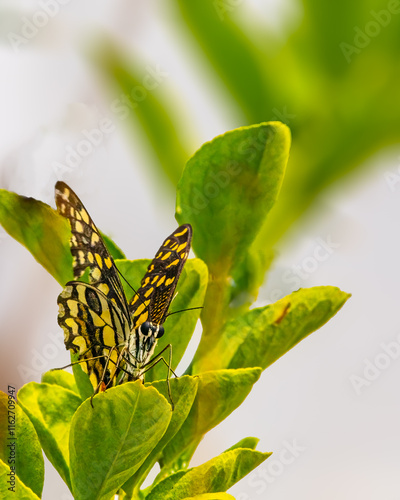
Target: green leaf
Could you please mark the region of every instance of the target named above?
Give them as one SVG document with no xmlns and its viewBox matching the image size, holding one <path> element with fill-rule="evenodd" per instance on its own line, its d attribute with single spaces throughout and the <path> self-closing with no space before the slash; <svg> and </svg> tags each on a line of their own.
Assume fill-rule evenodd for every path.
<svg viewBox="0 0 400 500">
<path fill-rule="evenodd" d="M 77 386 L 73 375 L 61 369 L 59 370 L 51 370 L 43 374 L 41 380 L 42 383 L 51 384 L 57 385 L 74 392 L 79 395 L 78 387 Z"/>
<path fill-rule="evenodd" d="M 36 495 L 40 497 L 42 492 L 44 479 L 44 463 L 40 445 L 36 432 L 30 420 L 17 403 L 6 394 L 0 391 L 0 460 L 2 460 L 8 469 L 7 473 L 10 473 L 11 466 L 18 476 L 18 488 L 24 489 L 21 484 L 32 490 Z M 0 498 L 8 498 L 1 493 L 5 493 L 0 485 Z"/>
<path fill-rule="evenodd" d="M 94 388 L 89 378 L 88 374 L 83 371 L 81 363 L 76 363 L 80 360 L 80 356 L 79 352 L 75 353 L 71 352 L 71 362 L 73 363 L 72 368 L 73 373 L 78 390 L 78 394 L 79 393 L 83 401 L 90 397 L 94 394 Z"/>
<path fill-rule="evenodd" d="M 219 338 L 203 357 L 196 356 L 193 365 L 193 373 L 222 368 L 238 368 L 256 366 L 266 368 L 307 336 L 322 326 L 340 309 L 350 296 L 336 287 L 322 286 L 308 289 L 301 289 L 268 306 L 252 310 L 226 324 Z"/>
<path fill-rule="evenodd" d="M 202 307 L 207 285 L 208 275 L 206 265 L 199 259 L 189 259 L 186 263 L 181 274 L 177 287 L 177 293 L 170 307 L 170 312 L 179 311 L 194 307 Z M 163 350 L 168 344 L 172 344 L 172 369 L 176 368 L 182 357 L 192 336 L 201 311 L 201 309 L 187 311 L 172 315 L 165 321 L 165 335 L 159 340 L 153 357 Z M 150 262 L 148 259 L 134 261 L 122 260 L 116 261 L 117 266 L 128 282 L 137 290 Z M 159 363 L 146 373 L 146 381 L 165 380 L 167 375 L 167 369 L 164 363 Z M 128 297 L 133 295 L 132 290 L 125 284 L 125 290 Z M 168 362 L 168 351 L 164 357 Z"/>
<path fill-rule="evenodd" d="M 125 255 L 123 252 L 116 244 L 111 238 L 106 235 L 101 231 L 100 232 L 102 237 L 108 250 L 112 256 L 114 260 L 119 259 L 125 259 Z"/>
<path fill-rule="evenodd" d="M 245 448 L 252 449 L 254 450 L 259 442 L 259 439 L 254 437 L 248 437 L 241 440 L 237 443 L 226 450 L 227 451 L 233 450 L 239 448 Z"/>
<path fill-rule="evenodd" d="M 285 125 L 277 122 L 271 122 L 233 130 L 222 135 L 203 145 L 188 162 L 179 183 L 177 192 L 176 213 L 177 219 L 180 223 L 189 222 L 193 225 L 193 247 L 197 255 L 205 261 L 211 272 L 218 271 L 222 268 L 231 269 L 238 260 L 242 260 L 245 252 L 254 239 L 278 196 L 284 175 L 289 150 L 290 138 L 289 131 Z"/>
<path fill-rule="evenodd" d="M 31 382 L 22 387 L 18 393 L 18 400 L 25 412 L 29 417 L 34 426 L 40 441 L 42 447 L 47 457 L 59 473 L 68 486 L 70 487 L 69 461 L 69 436 L 71 420 L 75 412 L 81 403 L 81 398 L 75 393 L 63 387 L 52 384 Z"/>
<path fill-rule="evenodd" d="M 198 443 L 204 434 L 224 420 L 228 415 L 242 403 L 261 374 L 261 368 L 249 368 L 251 369 L 223 370 L 203 373 L 199 374 L 199 383 L 196 397 L 188 417 L 178 432 L 163 450 L 162 466 L 168 466 L 188 448 Z M 191 454 L 196 450 L 192 447 Z"/>
<path fill-rule="evenodd" d="M 178 186 L 176 209 L 176 216 L 179 223 L 190 222 L 193 227 L 193 248 L 197 255 L 205 261 L 213 278 L 208 287 L 202 319 L 204 330 L 199 349 L 207 351 L 218 335 L 221 327 L 230 316 L 238 314 L 243 304 L 236 311 L 232 300 L 244 293 L 247 308 L 253 300 L 265 270 L 261 265 L 267 266 L 271 258 L 270 253 L 249 253 L 249 248 L 256 237 L 279 194 L 289 153 L 290 135 L 286 126 L 276 121 L 233 130 L 205 144 L 188 162 Z"/>
<path fill-rule="evenodd" d="M 140 487 L 145 478 L 159 458 L 162 451 L 166 445 L 177 433 L 186 419 L 191 408 L 197 392 L 198 378 L 196 377 L 183 376 L 179 378 L 170 380 L 171 392 L 174 405 L 174 409 L 171 420 L 167 429 L 161 440 L 158 443 L 132 478 L 123 487 L 124 491 L 128 491 L 132 492 L 135 488 Z M 158 381 L 151 384 L 154 388 L 168 400 L 167 385 L 165 381 Z"/>
<path fill-rule="evenodd" d="M 224 492 L 259 465 L 271 455 L 271 453 L 262 453 L 257 451 L 241 448 L 227 451 L 207 462 L 199 466 L 182 473 L 182 471 L 168 477 L 159 483 L 154 487 L 146 498 L 148 500 L 179 500 L 205 493 Z"/>
<path fill-rule="evenodd" d="M 19 195 L 15 193 L 0 189 L 0 223 L 10 235 L 28 249 L 33 256 L 62 286 L 67 282 L 73 279 L 72 260 L 69 242 L 71 235 L 69 221 L 48 205 L 35 199 Z M 114 258 L 124 257 L 122 252 L 111 239 L 103 235 L 107 246 Z"/>
<path fill-rule="evenodd" d="M 7 475 L 10 473 L 10 468 L 0 458 L 0 498 L 3 500 L 39 500 L 39 496 L 38 496 L 28 487 L 20 480 L 18 476 L 15 476 L 15 486 L 7 482 L 10 481 L 10 476 Z M 14 490 L 10 490 L 9 488 L 14 488 Z"/>
<path fill-rule="evenodd" d="M 0 190 L 0 223 L 9 234 L 28 249 L 39 263 L 62 285 L 73 278 L 72 267 L 72 258 L 69 247 L 70 230 L 68 221 L 48 205 L 32 198 L 28 198 L 5 190 Z"/>
<path fill-rule="evenodd" d="M 75 500 L 92 500 L 109 499 L 136 471 L 159 442 L 168 427 L 171 417 L 171 408 L 167 401 L 152 387 L 144 387 L 140 380 L 111 388 L 93 398 L 93 409 L 88 399 L 84 402 L 73 417 L 70 436 L 70 457 L 71 479 Z"/>
</svg>

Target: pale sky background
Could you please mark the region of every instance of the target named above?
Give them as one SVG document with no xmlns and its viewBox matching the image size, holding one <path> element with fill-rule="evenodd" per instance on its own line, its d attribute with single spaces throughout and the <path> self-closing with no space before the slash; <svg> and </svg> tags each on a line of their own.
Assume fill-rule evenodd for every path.
<svg viewBox="0 0 400 500">
<path fill-rule="evenodd" d="M 334 186 L 320 197 L 318 215 L 305 217 L 282 243 L 267 285 L 262 288 L 257 305 L 270 303 L 277 289 L 286 295 L 299 287 L 282 276 L 293 266 L 300 266 L 307 275 L 300 280 L 300 286 L 335 285 L 353 296 L 333 319 L 266 370 L 243 405 L 204 438 L 192 462 L 195 466 L 217 455 L 247 435 L 261 438 L 257 449 L 275 454 L 230 491 L 238 500 L 283 499 L 399 500 L 400 492 L 399 480 L 400 416 L 399 239 L 400 184 L 388 185 L 387 173 L 400 175 L 400 147 L 378 153 L 360 174 Z M 175 228 L 173 192 L 155 184 L 147 166 L 151 161 L 139 129 L 135 132 L 109 113 L 113 97 L 85 56 L 85 50 L 99 33 L 110 35 L 125 47 L 133 47 L 147 66 L 160 65 L 168 74 L 163 84 L 182 96 L 182 116 L 191 116 L 199 135 L 193 139 L 193 152 L 204 142 L 232 127 L 231 122 L 241 120 L 230 111 L 229 101 L 200 60 L 192 60 L 189 47 L 180 45 L 180 33 L 175 31 L 174 12 L 166 12 L 162 3 L 121 0 L 93 2 L 72 0 L 60 8 L 60 12 L 16 54 L 7 38 L 7 32 L 20 30 L 23 16 L 31 18 L 38 8 L 35 1 L 3 0 L 0 9 L 0 62 L 2 69 L 0 84 L 0 187 L 43 200 L 53 206 L 54 182 L 61 177 L 76 190 L 99 227 L 115 239 L 129 258 L 152 257 L 164 238 Z M 39 381 L 41 372 L 70 362 L 63 344 L 63 334 L 57 323 L 57 297 L 61 288 L 33 257 L 0 229 L 0 349 L 1 390 L 9 384 L 18 387 L 31 380 Z M 66 145 L 75 145 L 83 138 L 81 130 L 94 128 L 102 118 L 112 117 L 115 128 L 77 168 L 62 172 L 53 163 L 64 161 Z M 43 500 L 72 499 L 69 491 L 47 461 Z M 270 2 L 268 21 L 278 30 L 289 29 L 281 15 L 288 3 Z M 332 242 L 333 252 L 320 263 L 312 257 L 321 241 Z M 356 391 L 355 377 L 365 378 L 364 369 L 376 362 L 380 366 L 365 384 Z M 248 19 L 260 13 L 258 1 L 248 2 Z M 389 344 L 398 357 L 384 354 Z"/>
</svg>

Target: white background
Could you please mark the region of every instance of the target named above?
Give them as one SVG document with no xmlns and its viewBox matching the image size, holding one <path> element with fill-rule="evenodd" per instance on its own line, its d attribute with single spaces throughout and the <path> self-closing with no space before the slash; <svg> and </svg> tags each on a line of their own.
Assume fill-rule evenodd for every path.
<svg viewBox="0 0 400 500">
<path fill-rule="evenodd" d="M 318 216 L 306 216 L 281 244 L 268 284 L 261 290 L 258 305 L 266 305 L 277 287 L 285 294 L 296 289 L 281 278 L 293 265 L 308 266 L 321 238 L 336 243 L 334 251 L 301 280 L 301 286 L 336 285 L 353 296 L 333 319 L 266 370 L 243 405 L 223 423 L 207 435 L 194 457 L 194 465 L 204 462 L 248 435 L 260 437 L 259 450 L 275 452 L 273 456 L 231 490 L 237 500 L 275 499 L 399 499 L 400 360 L 382 356 L 388 343 L 400 351 L 399 302 L 400 186 L 389 187 L 387 173 L 399 174 L 399 151 L 394 149 L 376 154 L 358 176 L 334 186 L 319 199 Z M 0 61 L 2 72 L 0 83 L 0 187 L 53 204 L 53 188 L 57 177 L 69 182 L 83 200 L 97 224 L 121 246 L 129 258 L 151 257 L 167 234 L 177 226 L 174 217 L 174 194 L 164 179 L 156 183 L 147 165 L 155 159 L 144 144 L 139 126 L 136 132 L 109 112 L 114 97 L 88 60 L 87 50 L 99 34 L 111 36 L 127 50 L 139 55 L 144 66 L 160 64 L 169 74 L 163 85 L 179 95 L 184 104 L 179 112 L 186 119 L 190 116 L 199 134 L 192 141 L 193 152 L 205 141 L 241 124 L 241 116 L 233 116 L 227 99 L 204 67 L 201 58 L 193 61 L 188 47 L 180 44 L 180 33 L 176 31 L 175 12 L 165 12 L 162 3 L 117 0 L 92 2 L 72 0 L 16 54 L 7 38 L 7 32 L 20 30 L 23 16 L 31 17 L 38 9 L 37 2 L 3 0 L 0 15 Z M 40 372 L 69 362 L 57 321 L 56 299 L 61 288 L 25 249 L 0 230 L 0 351 L 1 389 L 40 379 Z M 111 116 L 116 129 L 75 170 L 59 171 L 53 162 L 64 162 L 66 145 L 74 145 L 82 138 L 82 130 L 96 127 L 101 117 Z M 44 500 L 73 498 L 47 461 Z M 351 377 L 363 377 L 366 365 L 375 362 L 386 364 L 375 373 L 375 378 L 357 391 Z M 280 28 L 280 10 L 272 1 L 266 17 Z M 282 452 L 289 444 L 297 446 L 298 453 Z M 257 2 L 249 2 L 249 16 L 254 15 Z"/>
</svg>

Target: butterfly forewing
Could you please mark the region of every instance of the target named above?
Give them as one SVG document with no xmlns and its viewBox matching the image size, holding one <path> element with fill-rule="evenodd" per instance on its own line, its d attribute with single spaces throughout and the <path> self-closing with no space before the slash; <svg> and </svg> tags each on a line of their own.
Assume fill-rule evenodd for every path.
<svg viewBox="0 0 400 500">
<path fill-rule="evenodd" d="M 72 234 L 70 241 L 71 252 L 73 257 L 73 267 L 75 280 L 82 276 L 87 267 L 90 271 L 90 283 L 102 292 L 111 300 L 115 301 L 116 305 L 122 310 L 129 322 L 130 321 L 125 294 L 124 294 L 120 279 L 112 257 L 108 251 L 99 232 L 84 206 L 72 189 L 63 182 L 59 181 L 56 185 L 55 197 L 58 210 L 61 214 L 69 220 Z"/>
<path fill-rule="evenodd" d="M 129 308 L 131 312 L 133 325 L 137 327 L 145 321 L 150 321 L 154 324 L 163 324 L 166 318 L 171 301 L 173 298 L 175 289 L 184 264 L 189 254 L 192 235 L 192 230 L 190 224 L 185 224 L 176 229 L 162 244 L 155 257 L 150 264 L 146 273 L 141 282 L 141 286 L 129 304 Z"/>
</svg>

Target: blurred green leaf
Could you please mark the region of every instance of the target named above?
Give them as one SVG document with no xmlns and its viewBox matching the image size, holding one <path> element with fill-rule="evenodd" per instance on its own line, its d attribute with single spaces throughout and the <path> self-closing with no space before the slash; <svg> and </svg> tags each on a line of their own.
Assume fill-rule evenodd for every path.
<svg viewBox="0 0 400 500">
<path fill-rule="evenodd" d="M 9 399 L 8 395 L 0 391 L 0 459 L 8 468 L 7 473 L 10 473 L 11 466 L 18 477 L 16 489 L 24 491 L 24 486 L 31 489 L 39 498 L 42 493 L 44 478 L 44 462 L 38 437 L 32 424 L 28 417 L 14 399 Z M 0 498 L 7 498 L 10 493 L 4 486 L 0 486 Z M 9 498 L 16 498 L 14 494 Z M 11 480 L 9 475 L 6 480 Z M 4 480 L 0 480 L 1 485 Z"/>
<path fill-rule="evenodd" d="M 120 120 L 138 120 L 141 128 L 147 136 L 151 150 L 157 155 L 159 164 L 173 185 L 177 184 L 184 165 L 190 153 L 185 149 L 180 132 L 176 129 L 176 123 L 171 118 L 173 114 L 173 108 L 169 109 L 167 102 L 172 99 L 160 96 L 159 87 L 164 85 L 169 75 L 165 68 L 157 66 L 153 67 L 147 66 L 141 68 L 133 62 L 128 63 L 110 41 L 104 41 L 101 45 L 101 49 L 92 55 L 92 59 L 114 86 L 118 87 L 121 92 L 117 98 L 113 100 L 111 108 Z"/>
<path fill-rule="evenodd" d="M 89 399 L 85 401 L 74 415 L 71 426 L 70 441 L 70 452 L 71 478 L 75 500 L 108 500 L 133 475 L 160 440 L 168 427 L 171 417 L 171 408 L 167 401 L 152 387 L 144 387 L 141 380 L 112 388 L 94 397 L 92 409 Z"/>
<path fill-rule="evenodd" d="M 42 447 L 47 457 L 59 473 L 68 486 L 70 487 L 69 457 L 69 436 L 71 420 L 75 412 L 81 403 L 81 398 L 75 393 L 63 387 L 52 384 L 31 382 L 22 387 L 18 393 L 18 401 L 30 419 L 35 428 Z"/>
<path fill-rule="evenodd" d="M 38 496 L 28 487 L 19 479 L 18 475 L 16 475 L 15 480 L 15 490 L 8 490 L 11 486 L 7 481 L 11 478 L 6 474 L 9 474 L 10 470 L 9 466 L 7 465 L 0 459 L 0 498 L 3 500 L 39 500 L 39 496 Z"/>
<path fill-rule="evenodd" d="M 186 1 L 178 0 L 176 2 L 180 9 L 187 25 L 215 71 L 224 83 L 228 91 L 232 95 L 238 106 L 246 114 L 247 123 L 258 123 L 271 118 L 272 112 L 269 106 L 271 92 L 270 85 L 271 80 L 266 79 L 260 61 L 262 55 L 238 25 L 231 20 L 231 12 L 237 6 L 224 0 L 207 1 L 199 0 Z"/>
<path fill-rule="evenodd" d="M 134 489 L 140 487 L 145 478 L 159 458 L 163 449 L 166 445 L 175 435 L 179 430 L 186 419 L 191 408 L 197 392 L 198 378 L 196 377 L 183 376 L 179 378 L 170 380 L 171 391 L 174 408 L 169 426 L 161 439 L 134 475 L 123 487 L 124 491 L 132 493 Z M 167 386 L 166 381 L 158 381 L 151 384 L 154 388 L 168 400 Z"/>
<path fill-rule="evenodd" d="M 28 249 L 38 262 L 62 285 L 73 279 L 72 264 L 72 257 L 69 242 L 71 235 L 70 226 L 68 220 L 59 214 L 52 208 L 43 202 L 1 189 L 0 194 L 0 223 L 10 235 Z M 124 257 L 122 251 L 107 237 L 103 235 L 107 246 L 114 258 Z"/>
<path fill-rule="evenodd" d="M 48 205 L 32 198 L 27 198 L 5 190 L 0 190 L 0 223 L 9 234 L 28 249 L 39 263 L 62 285 L 73 278 L 72 267 L 72 258 L 69 247 L 70 230 L 68 221 Z"/>
<path fill-rule="evenodd" d="M 146 498 L 149 500 L 178 500 L 188 498 L 188 495 L 194 496 L 205 493 L 224 492 L 259 465 L 271 455 L 271 453 L 263 453 L 256 451 L 242 448 L 227 451 L 205 463 L 197 467 L 171 475 L 159 483 L 154 487 Z"/>
<path fill-rule="evenodd" d="M 186 449 L 191 448 L 191 453 L 195 452 L 192 445 L 196 445 L 205 433 L 220 423 L 242 403 L 249 393 L 253 385 L 258 379 L 261 373 L 261 368 L 250 368 L 252 369 L 222 370 L 199 374 L 199 383 L 196 396 L 188 417 L 176 435 L 164 449 L 162 458 L 161 465 L 168 468 Z"/>
<path fill-rule="evenodd" d="M 170 312 L 196 307 L 202 307 L 206 290 L 208 277 L 207 268 L 200 259 L 189 259 L 186 263 L 181 274 L 177 287 L 177 294 L 171 305 Z M 201 309 L 187 311 L 169 316 L 165 323 L 165 335 L 159 339 L 153 358 L 169 344 L 172 344 L 172 354 L 173 358 L 172 369 L 175 369 L 182 357 L 193 334 Z M 133 288 L 137 290 L 151 260 L 144 259 L 135 261 L 121 260 L 115 262 L 120 271 Z M 163 363 L 159 363 L 146 373 L 146 381 L 165 380 L 167 375 L 167 368 Z M 125 291 L 128 297 L 134 295 L 132 289 L 123 281 Z M 168 351 L 164 356 L 168 362 Z"/>
<path fill-rule="evenodd" d="M 307 289 L 301 289 L 285 297 L 273 304 L 261 308 L 253 309 L 242 316 L 234 319 L 226 324 L 217 341 L 210 345 L 209 350 L 201 355 L 197 353 L 194 358 L 192 373 L 195 373 L 223 368 L 239 368 L 256 366 L 265 369 L 307 336 L 322 326 L 340 309 L 350 296 L 336 287 L 323 286 Z"/>
</svg>

